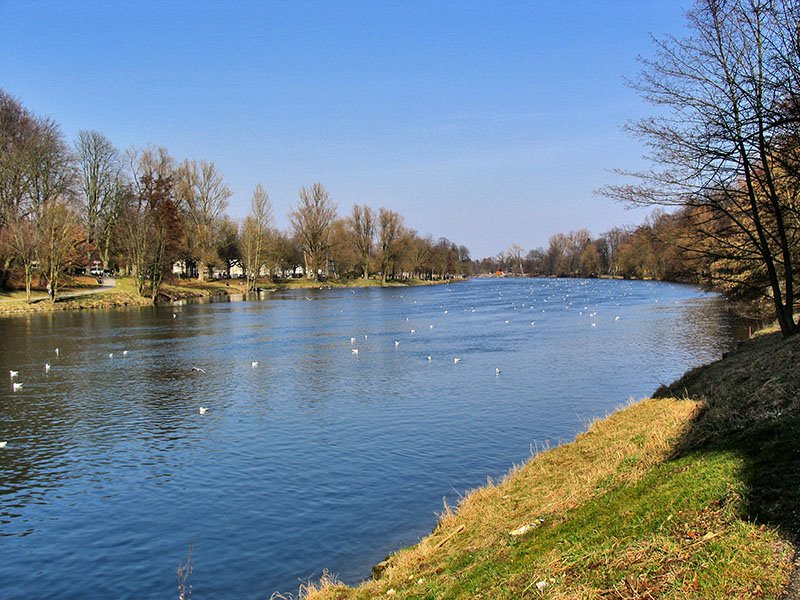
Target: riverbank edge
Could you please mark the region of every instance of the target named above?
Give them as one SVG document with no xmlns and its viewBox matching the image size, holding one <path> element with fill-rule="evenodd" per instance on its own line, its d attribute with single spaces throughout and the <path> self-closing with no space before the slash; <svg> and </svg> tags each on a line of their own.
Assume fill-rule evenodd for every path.
<svg viewBox="0 0 800 600">
<path fill-rule="evenodd" d="M 787 597 L 796 586 L 800 458 L 795 439 L 800 439 L 800 401 L 795 397 L 800 381 L 792 368 L 800 358 L 800 335 L 784 341 L 777 332 L 769 332 L 742 343 L 720 360 L 692 370 L 648 398 L 622 408 L 591 425 L 572 442 L 537 454 L 502 479 L 467 493 L 454 511 L 445 506 L 435 529 L 415 545 L 392 554 L 373 569 L 373 578 L 355 587 L 344 586 L 326 571 L 320 580 L 302 585 L 298 597 L 310 600 L 386 598 L 542 598 L 657 597 L 666 598 Z"/>
<path fill-rule="evenodd" d="M 162 304 L 172 304 L 186 300 L 226 296 L 237 297 L 245 294 L 244 288 L 238 285 L 238 280 L 224 280 L 222 281 L 187 281 L 163 286 L 155 302 L 148 297 L 142 297 L 132 291 L 132 285 L 121 286 L 76 297 L 66 297 L 51 303 L 46 297 L 38 297 L 32 302 L 6 300 L 0 303 L 0 317 L 37 313 L 73 310 L 106 309 L 152 306 Z M 339 282 L 330 280 L 323 282 L 308 280 L 291 280 L 287 282 L 262 284 L 258 289 L 260 293 L 269 293 L 290 289 L 345 289 L 381 287 L 385 288 L 408 287 L 448 284 L 466 280 L 413 280 L 406 282 L 355 279 Z"/>
</svg>

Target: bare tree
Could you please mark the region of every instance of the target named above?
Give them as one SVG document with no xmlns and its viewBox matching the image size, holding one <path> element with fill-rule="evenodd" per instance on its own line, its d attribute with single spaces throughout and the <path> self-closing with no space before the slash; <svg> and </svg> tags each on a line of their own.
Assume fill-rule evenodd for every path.
<svg viewBox="0 0 800 600">
<path fill-rule="evenodd" d="M 390 270 L 393 270 L 400 257 L 403 238 L 405 231 L 402 216 L 397 212 L 383 208 L 379 209 L 379 245 L 382 275 L 382 281 L 386 283 Z"/>
<path fill-rule="evenodd" d="M 434 243 L 430 236 L 424 238 L 417 235 L 412 235 L 409 245 L 408 257 L 411 270 L 421 278 L 423 271 L 427 271 L 428 278 L 432 275 L 430 264 Z"/>
<path fill-rule="evenodd" d="M 0 250 L 22 265 L 24 272 L 26 291 L 26 300 L 29 304 L 31 300 L 31 291 L 33 275 L 38 261 L 38 244 L 36 227 L 28 216 L 19 216 L 7 223 L 0 231 Z"/>
<path fill-rule="evenodd" d="M 164 147 L 146 149 L 142 151 L 129 150 L 127 154 L 133 188 L 121 221 L 121 236 L 132 271 L 137 280 L 137 287 L 140 295 L 144 295 L 147 281 L 150 281 L 150 296 L 154 301 L 158 295 L 163 278 L 177 256 L 178 246 L 182 233 L 181 222 L 174 196 L 174 161 Z"/>
<path fill-rule="evenodd" d="M 506 260 L 511 263 L 512 267 L 518 269 L 521 276 L 525 275 L 523 260 L 525 254 L 525 250 L 520 244 L 514 243 L 506 250 L 505 255 Z"/>
<path fill-rule="evenodd" d="M 89 244 L 98 248 L 104 268 L 108 267 L 112 233 L 120 213 L 123 192 L 122 173 L 122 162 L 118 151 L 104 135 L 96 131 L 81 130 L 75 145 L 79 167 L 86 233 L 86 238 Z"/>
<path fill-rule="evenodd" d="M 715 236 L 717 253 L 732 256 L 756 255 L 764 268 L 763 290 L 771 300 L 784 337 L 799 331 L 794 318 L 794 247 L 800 238 L 792 198 L 798 186 L 799 161 L 786 148 L 797 144 L 800 107 L 800 54 L 796 35 L 800 24 L 797 3 L 790 0 L 698 0 L 688 17 L 692 35 L 683 39 L 671 38 L 656 41 L 657 57 L 643 61 L 644 70 L 633 86 L 647 100 L 665 109 L 661 115 L 632 124 L 629 129 L 648 143 L 656 169 L 630 174 L 639 179 L 639 184 L 607 187 L 604 193 L 632 204 L 674 206 L 707 209 L 708 220 L 699 224 L 704 234 Z"/>
<path fill-rule="evenodd" d="M 314 183 L 310 189 L 303 188 L 299 189 L 299 203 L 296 209 L 290 212 L 290 219 L 292 228 L 302 247 L 304 258 L 306 277 L 310 279 L 317 279 L 319 271 L 326 267 L 327 253 L 331 246 L 331 229 L 336 216 L 337 207 L 324 187 L 319 183 Z"/>
<path fill-rule="evenodd" d="M 78 215 L 71 203 L 63 199 L 51 199 L 45 203 L 41 210 L 36 229 L 38 234 L 38 256 L 41 263 L 41 267 L 47 279 L 51 302 L 56 302 L 61 277 L 67 268 L 75 265 L 84 249 L 84 239 L 83 232 Z"/>
<path fill-rule="evenodd" d="M 363 271 L 363 277 L 365 280 L 369 278 L 369 262 L 373 249 L 376 231 L 376 221 L 374 212 L 369 206 L 363 205 L 354 205 L 350 216 L 347 221 L 349 227 L 351 231 L 353 242 L 357 251 Z"/>
<path fill-rule="evenodd" d="M 203 280 L 209 264 L 218 258 L 216 252 L 219 223 L 227 207 L 227 202 L 232 193 L 225 183 L 223 178 L 213 162 L 202 161 L 198 162 L 186 160 L 177 168 L 175 176 L 175 191 L 178 204 L 185 217 L 186 244 L 190 257 L 197 263 L 199 280 Z"/>
<path fill-rule="evenodd" d="M 272 224 L 272 206 L 268 195 L 262 184 L 257 184 L 253 193 L 250 210 L 241 228 L 241 257 L 247 280 L 247 291 L 253 291 L 256 286 L 256 280 L 267 259 L 269 235 Z"/>
<path fill-rule="evenodd" d="M 59 198 L 68 198 L 72 193 L 75 182 L 75 172 L 73 158 L 57 124 L 51 120 L 34 116 L 16 100 L 0 89 L 0 231 L 14 222 L 17 235 L 26 227 L 24 221 L 35 225 L 46 202 Z M 0 258 L 0 285 L 6 285 L 12 262 L 15 258 L 24 264 L 29 258 L 16 257 L 10 246 L 6 245 L 7 253 Z M 22 240 L 27 247 L 29 240 Z"/>
</svg>

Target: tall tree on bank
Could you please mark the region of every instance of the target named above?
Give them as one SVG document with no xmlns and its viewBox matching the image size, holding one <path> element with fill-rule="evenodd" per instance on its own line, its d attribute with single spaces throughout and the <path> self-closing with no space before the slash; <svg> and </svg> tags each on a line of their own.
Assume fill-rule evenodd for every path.
<svg viewBox="0 0 800 600">
<path fill-rule="evenodd" d="M 75 172 L 73 158 L 57 124 L 49 119 L 34 116 L 15 99 L 0 89 L 0 233 L 7 241 L 9 235 L 17 236 L 28 227 L 35 225 L 47 201 L 72 196 L 75 180 Z M 30 239 L 24 241 L 26 258 L 16 254 L 11 246 L 4 244 L 4 250 L 0 259 L 0 287 L 4 287 L 7 283 L 13 261 L 20 261 L 30 275 Z M 15 227 L 13 232 L 3 231 L 10 226 Z"/>
<path fill-rule="evenodd" d="M 265 189 L 261 184 L 257 184 L 252 195 L 250 211 L 242 225 L 240 237 L 240 247 L 242 263 L 247 279 L 247 291 L 255 291 L 256 281 L 267 259 L 269 236 L 270 229 L 272 225 L 272 208 L 270 199 Z"/>
<path fill-rule="evenodd" d="M 186 246 L 190 257 L 197 263 L 198 279 L 203 282 L 209 264 L 219 258 L 216 252 L 219 223 L 228 205 L 228 200 L 232 193 L 225 183 L 223 177 L 213 162 L 187 160 L 182 163 L 175 172 L 175 191 L 178 204 L 185 218 Z"/>
<path fill-rule="evenodd" d="M 514 243 L 506 250 L 504 258 L 516 269 L 518 269 L 520 276 L 524 276 L 525 274 L 523 262 L 524 249 L 519 243 Z"/>
<path fill-rule="evenodd" d="M 306 277 L 310 279 L 316 279 L 320 270 L 327 271 L 327 252 L 332 247 L 331 232 L 336 215 L 337 208 L 327 191 L 320 183 L 314 183 L 309 190 L 302 186 L 299 191 L 299 203 L 296 209 L 290 212 L 290 220 L 293 231 L 299 241 L 303 251 Z"/>
<path fill-rule="evenodd" d="M 378 216 L 379 228 L 379 245 L 382 275 L 382 282 L 386 282 L 390 271 L 394 271 L 396 265 L 400 258 L 404 233 L 405 229 L 402 216 L 397 212 L 380 207 Z"/>
<path fill-rule="evenodd" d="M 698 0 L 688 17 L 692 35 L 683 39 L 669 38 L 657 41 L 657 57 L 643 61 L 644 70 L 633 86 L 645 99 L 665 109 L 664 114 L 632 124 L 629 128 L 649 144 L 654 162 L 661 167 L 646 172 L 628 173 L 639 179 L 639 184 L 607 187 L 604 193 L 635 205 L 657 205 L 687 207 L 700 211 L 706 218 L 696 221 L 698 234 L 711 236 L 716 242 L 713 251 L 720 257 L 756 260 L 763 266 L 762 288 L 771 300 L 783 335 L 787 337 L 799 331 L 793 315 L 795 277 L 793 260 L 799 237 L 794 198 L 800 188 L 800 163 L 795 153 L 786 151 L 800 139 L 800 85 L 800 53 L 797 40 L 800 11 L 793 0 Z"/>
<path fill-rule="evenodd" d="M 120 233 L 131 269 L 136 280 L 139 294 L 144 295 L 148 280 L 150 284 L 150 296 L 154 301 L 158 295 L 164 275 L 177 257 L 179 243 L 182 233 L 181 220 L 174 197 L 174 161 L 164 147 L 146 149 L 142 151 L 130 150 L 128 154 L 133 191 L 128 198 L 128 202 L 120 223 Z"/>
<path fill-rule="evenodd" d="M 350 230 L 353 242 L 363 270 L 363 277 L 365 280 L 369 278 L 369 261 L 373 251 L 376 229 L 376 221 L 374 212 L 368 205 L 353 205 L 351 214 L 347 220 L 347 225 Z"/>
<path fill-rule="evenodd" d="M 5 224 L 0 230 L 0 255 L 11 257 L 23 267 L 26 293 L 26 302 L 31 303 L 31 291 L 33 277 L 38 260 L 38 244 L 36 227 L 28 216 L 17 216 Z"/>
<path fill-rule="evenodd" d="M 90 247 L 97 247 L 104 269 L 109 266 L 113 232 L 122 207 L 124 188 L 122 180 L 122 162 L 118 151 L 104 135 L 96 131 L 81 130 L 75 145 L 80 174 L 81 190 L 83 198 L 83 203 L 86 239 Z"/>
<path fill-rule="evenodd" d="M 85 251 L 84 233 L 76 210 L 68 200 L 58 198 L 47 201 L 42 208 L 37 224 L 38 242 L 38 254 L 41 269 L 48 281 L 50 301 L 55 302 L 57 298 L 60 281 L 67 268 L 74 266 L 80 259 L 81 254 Z"/>
</svg>

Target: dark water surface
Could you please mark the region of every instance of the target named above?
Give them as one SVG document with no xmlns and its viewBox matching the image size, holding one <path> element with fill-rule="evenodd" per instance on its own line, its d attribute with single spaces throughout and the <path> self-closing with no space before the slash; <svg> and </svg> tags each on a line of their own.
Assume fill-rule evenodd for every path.
<svg viewBox="0 0 800 600">
<path fill-rule="evenodd" d="M 35 315 L 0 319 L 0 417 L 0 511 L 0 598 L 177 598 L 176 568 L 192 545 L 194 570 L 191 580 L 194 598 L 268 598 L 273 591 L 296 592 L 299 584 L 328 568 L 348 583 L 359 580 L 388 553 L 418 540 L 433 527 L 444 495 L 452 505 L 463 492 L 525 460 L 534 448 L 569 440 L 591 420 L 670 381 L 690 367 L 719 357 L 733 343 L 735 324 L 720 300 L 688 286 L 642 282 L 591 280 L 478 280 L 454 285 L 396 289 L 318 290 L 279 293 L 261 301 Z M 23 388 L 13 393 L 8 370 L 18 370 Z"/>
</svg>

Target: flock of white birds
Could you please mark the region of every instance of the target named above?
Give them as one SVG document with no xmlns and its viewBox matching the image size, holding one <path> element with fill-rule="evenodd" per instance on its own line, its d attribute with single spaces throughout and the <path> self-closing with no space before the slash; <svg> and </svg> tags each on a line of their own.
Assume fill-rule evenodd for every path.
<svg viewBox="0 0 800 600">
<path fill-rule="evenodd" d="M 24 383 L 17 381 L 19 374 L 19 370 L 10 370 L 9 373 L 13 392 L 17 392 L 23 389 Z M 595 318 L 597 311 L 589 313 L 588 307 L 584 307 L 583 311 L 578 311 L 581 316 L 587 311 L 592 328 L 596 327 Z M 357 342 L 357 337 L 350 337 L 351 355 L 359 355 L 359 348 L 355 347 Z M 209 408 L 205 406 L 199 406 L 198 413 L 202 415 L 209 413 Z M 45 362 L 44 367 L 45 374 L 50 373 L 51 367 L 50 362 Z M 191 371 L 206 374 L 206 372 L 203 368 L 194 366 Z M 452 359 L 453 364 L 459 364 L 463 359 L 455 355 Z M 6 448 L 8 443 L 7 441 L 0 441 L 0 449 Z M 257 369 L 259 361 L 251 361 L 250 366 Z M 501 373 L 501 369 L 498 366 L 495 370 L 495 375 L 499 377 Z M 60 356 L 60 348 L 55 348 L 54 353 L 57 358 Z M 400 347 L 400 340 L 394 340 L 394 348 Z M 433 359 L 432 355 L 428 355 L 424 358 L 430 363 Z M 128 350 L 122 350 L 122 357 L 128 357 Z M 108 354 L 109 360 L 114 358 L 114 351 Z M 613 321 L 619 321 L 621 317 L 615 316 Z M 412 328 L 409 333 L 414 334 L 417 330 Z M 531 321 L 530 325 L 535 326 L 537 321 Z M 364 340 L 368 340 L 368 334 L 364 334 Z M 570 308 L 572 303 L 568 302 L 566 308 Z M 177 313 L 172 313 L 173 318 L 177 318 Z M 429 329 L 434 329 L 434 325 L 430 324 Z M 448 314 L 449 310 L 444 310 L 443 313 Z M 505 320 L 504 323 L 509 324 L 510 320 Z M 525 303 L 521 307 L 526 308 Z M 312 299 L 306 297 L 307 301 Z M 500 295 L 500 300 L 502 300 L 502 295 Z M 517 310 L 516 305 L 513 310 Z M 473 307 L 472 312 L 476 312 Z M 534 308 L 531 304 L 530 308 Z"/>
</svg>

